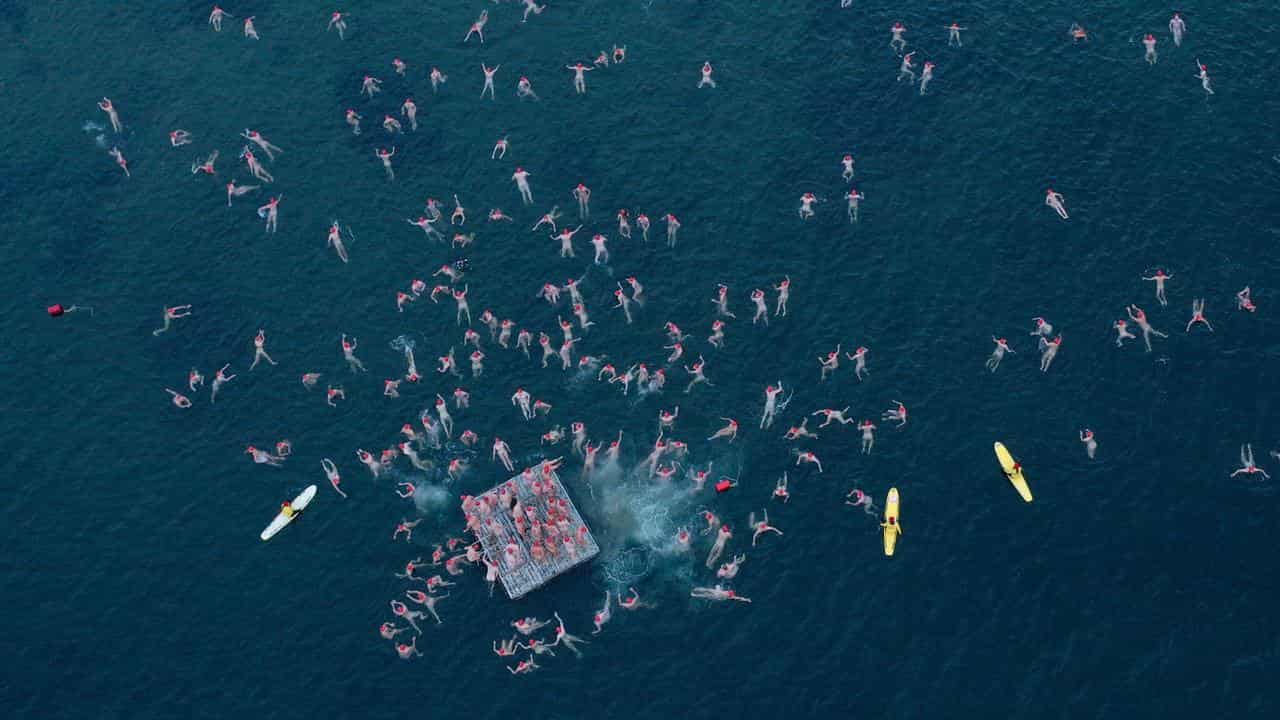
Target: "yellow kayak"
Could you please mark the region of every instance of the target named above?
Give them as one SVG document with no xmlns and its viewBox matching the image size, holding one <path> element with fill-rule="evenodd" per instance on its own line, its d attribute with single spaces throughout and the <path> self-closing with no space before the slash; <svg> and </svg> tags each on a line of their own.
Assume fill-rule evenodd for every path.
<svg viewBox="0 0 1280 720">
<path fill-rule="evenodd" d="M 1021 465 L 1015 461 L 1004 445 L 999 442 L 994 442 L 994 451 L 1006 476 L 1025 502 L 1032 502 L 1033 497 L 1022 471 Z"/>
<path fill-rule="evenodd" d="M 897 540 L 902 531 L 899 522 L 899 494 L 897 488 L 890 488 L 886 500 L 886 507 L 884 515 L 885 521 L 880 525 L 883 529 L 883 538 L 885 556 L 893 556 Z"/>
</svg>

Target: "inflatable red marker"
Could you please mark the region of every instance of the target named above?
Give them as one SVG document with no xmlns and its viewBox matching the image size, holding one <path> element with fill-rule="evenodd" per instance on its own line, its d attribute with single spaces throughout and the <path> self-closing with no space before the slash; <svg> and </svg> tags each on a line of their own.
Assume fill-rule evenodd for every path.
<svg viewBox="0 0 1280 720">
<path fill-rule="evenodd" d="M 93 315 L 93 308 L 86 306 L 82 307 L 77 305 L 73 305 L 69 307 L 64 307 L 61 303 L 56 303 L 47 307 L 47 314 L 52 318 L 57 318 L 67 314 L 82 310 L 87 311 Z"/>
<path fill-rule="evenodd" d="M 736 486 L 736 483 L 726 478 L 723 478 L 714 486 L 717 493 L 723 493 Z"/>
</svg>

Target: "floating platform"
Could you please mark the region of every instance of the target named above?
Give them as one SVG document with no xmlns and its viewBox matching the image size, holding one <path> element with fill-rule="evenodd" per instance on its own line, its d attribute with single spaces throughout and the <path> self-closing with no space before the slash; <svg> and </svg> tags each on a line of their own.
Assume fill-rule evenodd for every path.
<svg viewBox="0 0 1280 720">
<path fill-rule="evenodd" d="M 531 474 L 519 474 L 481 494 L 475 500 L 493 509 L 481 515 L 483 519 L 477 532 L 484 554 L 498 565 L 498 576 L 509 598 L 517 599 L 546 584 L 558 576 L 591 560 L 599 554 L 599 548 L 556 472 L 537 469 Z M 518 532 L 511 508 L 518 502 L 525 518 L 532 517 L 545 528 L 550 523 L 558 526 L 556 531 L 542 531 L 542 549 L 534 551 L 534 534 L 526 522 L 524 534 Z M 538 483 L 541 491 L 535 493 L 530 483 Z M 510 507 L 501 507 L 503 494 Z M 556 550 L 546 551 L 549 539 Z"/>
</svg>

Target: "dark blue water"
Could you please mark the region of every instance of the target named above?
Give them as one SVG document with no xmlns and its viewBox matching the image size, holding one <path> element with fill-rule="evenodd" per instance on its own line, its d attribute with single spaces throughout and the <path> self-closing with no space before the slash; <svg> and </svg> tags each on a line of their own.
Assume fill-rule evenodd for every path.
<svg viewBox="0 0 1280 720">
<path fill-rule="evenodd" d="M 299 2 L 226 3 L 227 12 L 256 15 L 261 42 L 243 39 L 238 17 L 211 33 L 207 3 L 0 2 L 0 92 L 7 121 L 0 149 L 4 292 L 3 614 L 0 713 L 18 718 L 435 717 L 858 717 L 1269 717 L 1276 713 L 1276 496 L 1272 484 L 1228 477 L 1245 442 L 1274 474 L 1277 434 L 1277 183 L 1274 4 L 1184 4 L 1190 37 L 1175 49 L 1165 26 L 1172 9 L 1138 2 L 931 5 L 800 3 L 557 2 L 525 25 L 515 4 L 474 2 L 352 5 L 347 41 L 323 32 L 331 7 Z M 453 503 L 412 505 L 369 477 L 352 453 L 390 446 L 400 425 L 458 384 L 433 374 L 434 358 L 462 340 L 448 300 L 395 313 L 394 292 L 465 254 L 474 316 L 487 307 L 556 341 L 555 310 L 533 296 L 542 283 L 580 276 L 594 321 L 579 350 L 662 367 L 665 320 L 684 327 L 715 385 L 683 396 L 684 371 L 672 367 L 666 394 L 638 399 L 494 348 L 457 424 L 533 458 L 548 426 L 582 419 L 597 442 L 624 430 L 624 464 L 638 464 L 655 437 L 658 408 L 682 407 L 675 436 L 690 443 L 690 463 L 742 478 L 728 495 L 653 492 L 638 478 L 600 478 L 590 496 L 570 459 L 564 475 L 605 550 L 601 561 L 515 603 L 489 595 L 477 571 L 467 573 L 418 643 L 425 656 L 401 663 L 375 630 L 405 585 L 392 572 L 462 527 Z M 736 527 L 732 550 L 747 546 L 746 515 L 767 505 L 776 476 L 790 467 L 794 500 L 769 512 L 786 534 L 753 548 L 734 586 L 752 605 L 708 605 L 687 598 L 690 586 L 713 582 L 701 561 L 651 550 L 707 506 Z M 512 678 L 489 648 L 516 616 L 560 613 L 578 636 L 621 572 L 657 607 L 616 616 L 579 661 L 563 651 L 530 677 Z M 781 431 L 815 408 L 852 406 L 852 417 L 874 417 L 899 398 L 913 413 L 902 432 L 883 424 L 873 454 L 859 455 L 856 431 L 826 429 L 811 443 L 826 472 L 796 469 Z M 279 234 L 264 235 L 254 193 L 226 208 L 222 183 L 249 175 L 235 160 L 241 128 L 254 127 L 286 151 L 270 168 L 282 193 Z M 466 205 L 476 245 L 452 252 L 404 224 L 429 196 Z M 530 225 L 554 203 L 572 219 L 571 187 L 593 187 L 593 215 L 570 261 Z M 883 557 L 876 520 L 841 504 L 852 486 L 882 498 L 891 485 L 901 489 L 904 533 L 894 558 Z M 678 246 L 614 238 L 616 208 L 681 217 Z M 917 58 L 938 63 L 928 95 L 898 83 L 887 28 L 901 19 Z M 397 181 L 388 184 L 372 150 L 391 144 L 377 123 L 412 93 L 423 127 L 395 141 Z M 183 412 L 167 402 L 193 365 L 208 375 L 228 361 L 239 375 L 210 406 L 206 387 Z M 322 485 L 314 506 L 270 544 L 256 538 L 280 502 L 312 482 Z M 1116 349 L 1110 326 L 1135 301 L 1170 339 Z M 753 328 L 747 294 L 790 275 L 791 315 Z M 849 365 L 820 385 L 816 357 L 837 345 L 871 347 L 870 378 L 857 383 Z M 1002 439 L 1025 464 L 1037 501 L 1024 505 L 999 473 L 989 447 Z M 716 283 L 729 284 L 736 313 L 723 352 L 704 343 Z M 426 382 L 384 399 L 380 381 L 404 371 L 392 339 L 413 339 Z M 628 62 L 587 74 L 589 93 L 577 98 L 563 66 L 626 44 Z M 650 301 L 629 327 L 611 306 L 614 282 L 631 274 L 645 282 Z M 780 378 L 797 393 L 772 433 L 757 430 L 763 386 Z M 1052 370 L 1041 375 L 1029 325 L 1046 315 L 1065 338 Z M 518 385 L 555 405 L 549 421 L 523 424 L 507 399 Z M 296 452 L 281 470 L 253 466 L 241 450 L 289 437 Z M 862 222 L 846 223 L 838 159 L 855 154 Z M 504 477 L 482 454 L 450 495 L 482 490 Z M 83 130 L 103 94 L 117 103 L 126 131 Z M 347 266 L 324 247 L 333 218 L 355 231 Z M 356 335 L 369 375 L 351 376 L 337 348 L 341 333 Z M 993 376 L 983 368 L 991 334 L 1008 336 L 1016 350 Z M 1204 297 L 1216 332 L 1182 333 L 1194 297 Z M 1165 309 L 1139 277 L 1158 266 L 1174 272 Z M 523 209 L 509 177 L 516 164 L 531 170 L 536 205 Z M 154 338 L 162 306 L 191 302 L 195 314 Z M 279 366 L 246 371 L 260 326 Z M 479 101 L 480 63 L 499 64 L 497 102 Z M 338 461 L 350 500 L 332 493 L 319 470 L 323 456 Z M 590 269 L 590 233 L 611 236 L 612 265 Z M 413 548 L 387 540 L 398 519 L 421 514 Z M 491 11 L 486 45 L 459 42 L 482 7 Z M 705 443 L 725 415 L 744 428 L 734 445 Z M 220 149 L 217 179 L 189 175 L 191 159 Z M 1047 186 L 1064 193 L 1072 218 L 1064 224 L 1041 201 Z M 364 74 L 382 77 L 385 91 L 371 102 L 357 95 Z M 1090 462 L 1076 437 L 1082 426 L 1096 430 L 1100 453 Z M 1217 95 L 1206 97 L 1194 75 L 1197 57 L 1209 66 Z M 95 306 L 55 321 L 43 313 L 51 302 Z M 332 410 L 320 394 L 327 382 L 344 385 L 349 399 Z M 1233 293 L 1250 284 L 1260 311 L 1236 312 Z M 347 107 L 364 114 L 366 133 L 355 139 L 341 120 Z M 715 63 L 718 89 L 694 89 L 703 60 Z M 795 216 L 802 192 L 823 198 L 809 223 Z M 128 156 L 133 177 L 125 180 L 105 152 L 115 144 Z M 1158 34 L 1159 64 L 1143 63 L 1140 37 Z M 945 24 L 966 25 L 964 49 L 946 47 Z M 518 76 L 529 76 L 541 102 L 514 97 Z M 425 74 L 435 64 L 450 78 L 434 97 Z M 165 138 L 182 126 L 196 142 L 175 151 Z M 483 223 L 493 205 L 516 217 L 514 225 Z M 494 139 L 511 136 L 506 161 L 488 159 Z M 1077 20 L 1092 40 L 1073 47 L 1065 30 Z M 297 380 L 305 370 L 326 374 L 309 393 Z M 391 72 L 393 56 L 410 64 L 407 79 Z"/>
</svg>

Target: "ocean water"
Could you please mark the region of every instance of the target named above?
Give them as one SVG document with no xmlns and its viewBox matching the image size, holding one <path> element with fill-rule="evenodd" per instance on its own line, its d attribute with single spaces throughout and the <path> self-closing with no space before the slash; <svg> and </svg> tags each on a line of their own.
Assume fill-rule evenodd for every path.
<svg viewBox="0 0 1280 720">
<path fill-rule="evenodd" d="M 1272 483 L 1229 478 L 1243 442 L 1274 475 L 1277 443 L 1277 183 L 1274 3 L 1183 3 L 1190 36 L 1176 49 L 1165 27 L 1172 8 L 1139 2 L 907 4 L 556 1 L 525 25 L 513 2 L 352 3 L 346 41 L 324 31 L 330 7 L 301 2 L 229 2 L 222 34 L 206 25 L 209 3 L 7 2 L 0 2 L 0 93 L 8 123 L 0 139 L 4 413 L 0 715 L 17 718 L 535 717 L 539 718 L 808 717 L 1274 717 L 1277 497 Z M 402 663 L 376 630 L 405 586 L 392 573 L 462 527 L 452 498 L 503 479 L 483 451 L 499 433 L 518 457 L 536 459 L 547 427 L 582 419 L 597 442 L 624 431 L 623 464 L 639 464 L 656 434 L 657 410 L 676 406 L 691 462 L 741 479 L 729 494 L 657 488 L 626 474 L 596 478 L 589 491 L 568 459 L 564 477 L 606 552 L 600 561 L 516 602 L 490 596 L 477 571 L 464 576 L 417 643 L 424 656 Z M 666 393 L 637 398 L 491 347 L 484 377 L 464 380 L 474 404 L 454 416 L 483 439 L 470 473 L 417 507 L 371 479 L 352 453 L 390 446 L 400 426 L 458 384 L 434 374 L 434 358 L 462 343 L 449 300 L 395 311 L 395 291 L 462 256 L 472 305 L 554 337 L 557 311 L 533 296 L 542 283 L 580 277 L 595 325 L 579 346 L 616 364 L 664 365 L 666 320 L 688 331 L 714 385 L 683 394 L 684 371 L 672 367 Z M 633 584 L 654 607 L 615 616 L 579 659 L 562 652 L 529 677 L 512 677 L 489 647 L 517 616 L 561 613 L 571 633 L 587 636 L 604 591 Z M 692 559 L 662 552 L 670 534 L 709 507 L 736 528 L 730 551 L 747 546 L 747 514 L 765 507 L 786 536 L 764 538 L 732 585 L 753 604 L 710 605 L 687 598 L 690 586 L 711 583 L 700 535 Z M 850 416 L 875 418 L 896 399 L 912 410 L 901 432 L 882 424 L 872 455 L 859 454 L 856 431 L 827 428 L 811 443 L 826 471 L 797 468 L 780 432 L 816 408 L 851 406 Z M 281 146 L 273 184 L 226 207 L 223 183 L 250 179 L 235 159 L 246 126 Z M 457 193 L 477 241 L 463 252 L 430 242 L 402 220 Z M 595 191 L 575 260 L 529 226 L 554 203 L 573 220 L 571 188 L 583 181 Z M 891 485 L 901 489 L 903 533 L 895 558 L 883 557 L 876 520 L 841 503 L 854 486 L 881 500 Z M 887 28 L 901 19 L 917 59 L 938 63 L 927 96 L 900 82 Z M 388 184 L 372 150 L 393 144 L 377 124 L 412 94 L 422 128 L 394 140 L 396 181 Z M 239 375 L 210 406 L 207 386 L 184 412 L 167 402 L 193 365 L 209 376 L 227 361 Z M 256 538 L 280 502 L 312 482 L 322 486 L 313 507 L 270 544 Z M 1116 349 L 1110 327 L 1133 301 L 1169 339 Z M 748 292 L 790 276 L 791 314 L 752 327 Z M 849 364 L 820 384 L 816 357 L 837 345 L 870 347 L 870 377 L 858 383 Z M 989 447 L 1002 439 L 1024 464 L 1037 501 L 1024 505 L 999 473 Z M 728 284 L 735 312 L 722 352 L 705 345 L 716 283 Z M 397 337 L 412 339 L 425 382 L 384 399 L 380 380 L 404 371 Z M 796 395 L 772 433 L 757 429 L 764 385 L 781 379 Z M 631 326 L 610 306 L 615 282 L 635 274 L 650 298 Z M 1043 314 L 1065 337 L 1058 359 L 1043 375 L 1028 330 Z M 587 95 L 574 96 L 568 69 L 618 43 L 628 62 L 589 73 Z M 622 206 L 655 218 L 653 242 L 617 239 L 613 213 Z M 253 466 L 241 450 L 290 438 L 295 452 L 282 470 Z M 555 405 L 550 420 L 524 424 L 507 398 L 519 386 Z M 839 157 L 855 154 L 862 221 L 846 222 Z M 331 219 L 355 232 L 346 266 L 324 247 Z M 282 193 L 279 233 L 268 236 L 253 211 L 270 193 Z M 349 374 L 337 346 L 343 332 L 358 338 L 368 375 Z M 983 367 L 992 334 L 1008 336 L 1015 351 L 993 375 Z M 1182 333 L 1194 297 L 1204 297 L 1215 332 Z M 1166 309 L 1139 278 L 1158 266 L 1173 272 Z M 156 338 L 162 306 L 191 302 L 195 313 Z M 509 177 L 517 164 L 531 171 L 535 206 L 524 208 Z M 723 415 L 743 422 L 738 443 L 706 444 Z M 258 327 L 279 366 L 247 371 Z M 319 469 L 323 456 L 339 463 L 349 500 L 332 493 Z M 479 100 L 480 63 L 499 64 L 496 101 Z M 610 266 L 591 267 L 589 234 L 611 236 Z M 1041 201 L 1047 186 L 1064 193 L 1072 219 L 1063 223 Z M 417 515 L 414 547 L 388 541 L 397 520 Z M 482 8 L 491 11 L 484 45 L 460 40 Z M 217 179 L 189 174 L 191 160 L 217 149 Z M 107 95 L 126 126 L 115 136 L 94 104 Z M 818 194 L 817 218 L 803 223 L 795 213 L 802 192 Z M 675 249 L 661 242 L 664 212 L 684 223 Z M 790 470 L 792 501 L 769 503 L 776 477 Z M 1207 98 L 1194 74 L 1196 57 L 1209 66 L 1217 94 Z M 1258 313 L 1236 312 L 1233 293 L 1252 285 Z M 43 311 L 53 301 L 95 308 L 54 320 Z M 342 121 L 347 107 L 365 115 L 365 134 L 354 138 Z M 1141 34 L 1158 35 L 1159 63 L 1143 63 Z M 715 63 L 716 90 L 695 88 L 702 61 Z M 193 132 L 194 144 L 173 150 L 165 138 L 177 126 Z M 1076 432 L 1095 429 L 1099 456 L 1087 460 Z M 385 80 L 373 101 L 357 94 L 365 73 Z M 945 24 L 965 25 L 964 48 L 947 48 Z M 105 152 L 115 144 L 131 161 L 126 180 Z M 519 76 L 529 76 L 540 102 L 514 97 Z M 322 386 L 343 385 L 347 402 L 327 408 Z M 244 15 L 255 14 L 260 43 L 240 36 Z M 433 64 L 450 76 L 436 96 L 426 77 Z M 495 205 L 517 218 L 512 225 L 482 222 Z M 511 137 L 506 161 L 489 159 L 494 139 Z M 1088 45 L 1067 40 L 1073 20 L 1091 31 Z M 310 393 L 297 380 L 306 370 L 326 375 Z"/>
</svg>

